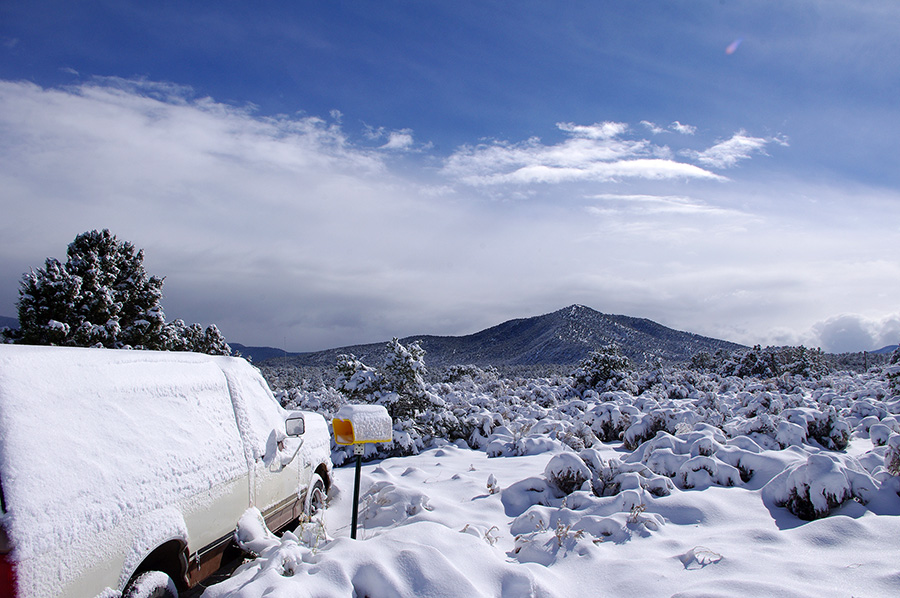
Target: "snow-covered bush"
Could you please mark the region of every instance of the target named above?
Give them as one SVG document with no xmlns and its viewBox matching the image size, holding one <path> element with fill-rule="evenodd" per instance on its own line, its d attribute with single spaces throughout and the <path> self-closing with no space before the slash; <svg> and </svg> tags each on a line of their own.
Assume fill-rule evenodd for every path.
<svg viewBox="0 0 900 598">
<path fill-rule="evenodd" d="M 587 449 L 579 454 L 592 473 L 591 484 L 595 496 L 613 496 L 624 490 L 643 490 L 655 496 L 667 496 L 676 488 L 668 477 L 657 473 L 643 463 L 624 462 L 615 458 L 604 461 L 596 449 Z"/>
<path fill-rule="evenodd" d="M 623 440 L 625 448 L 629 450 L 634 450 L 642 443 L 655 437 L 658 432 L 663 432 L 674 433 L 678 420 L 676 413 L 670 409 L 656 409 L 648 413 L 643 414 L 639 419 L 626 429 L 623 435 Z"/>
<path fill-rule="evenodd" d="M 829 515 L 832 510 L 854 498 L 865 505 L 876 490 L 875 482 L 862 466 L 850 459 L 842 460 L 833 455 L 825 453 L 817 453 L 809 456 L 806 462 L 790 466 L 768 483 L 764 491 L 764 496 L 773 501 L 776 506 L 787 508 L 791 513 L 804 520 L 814 520 Z"/>
<path fill-rule="evenodd" d="M 850 435 L 850 428 L 846 421 L 840 418 L 833 406 L 827 406 L 824 411 L 816 411 L 812 419 L 807 421 L 807 429 L 808 437 L 816 441 L 824 447 L 831 450 L 844 450 L 848 446 Z"/>
<path fill-rule="evenodd" d="M 559 491 L 560 495 L 567 495 L 582 488 L 583 485 L 591 479 L 591 471 L 580 457 L 574 453 L 564 452 L 554 455 L 548 463 L 544 471 L 544 475 L 553 488 Z"/>
<path fill-rule="evenodd" d="M 609 345 L 599 350 L 593 352 L 579 364 L 572 374 L 574 381 L 574 387 L 579 393 L 591 389 L 607 390 L 618 388 L 628 382 L 626 373 L 629 368 L 629 360 L 621 354 L 616 346 Z"/>
<path fill-rule="evenodd" d="M 900 476 L 900 434 L 892 434 L 885 444 L 887 448 L 884 455 L 884 468 L 891 476 Z"/>
<path fill-rule="evenodd" d="M 640 412 L 631 406 L 620 405 L 614 402 L 605 402 L 599 404 L 588 412 L 587 419 L 594 434 L 603 442 L 613 442 L 621 439 L 624 432 L 631 425 L 632 415 L 636 415 Z"/>
<path fill-rule="evenodd" d="M 765 378 L 777 376 L 779 372 L 774 349 L 769 347 L 763 350 L 759 344 L 751 349 L 734 353 L 722 366 L 720 372 L 723 376 L 732 376 L 745 378 L 750 377 Z"/>
</svg>

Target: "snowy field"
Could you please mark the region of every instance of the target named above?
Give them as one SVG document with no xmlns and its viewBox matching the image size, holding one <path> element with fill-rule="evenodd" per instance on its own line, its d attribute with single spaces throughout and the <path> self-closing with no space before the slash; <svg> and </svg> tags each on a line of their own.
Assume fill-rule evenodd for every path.
<svg viewBox="0 0 900 598">
<path fill-rule="evenodd" d="M 208 589 L 203 597 L 322 596 L 392 597 L 661 596 L 773 596 L 796 597 L 847 596 L 895 596 L 900 593 L 899 502 L 896 495 L 876 498 L 865 507 L 853 501 L 828 517 L 807 523 L 768 505 L 759 489 L 740 487 L 682 491 L 659 499 L 643 493 L 639 509 L 622 496 L 599 498 L 583 491 L 520 511 L 523 492 L 514 484 L 542 473 L 551 455 L 488 458 L 484 452 L 448 446 L 410 457 L 389 459 L 364 466 L 358 541 L 349 538 L 354 468 L 337 469 L 337 493 L 323 518 L 299 531 L 303 543 L 290 535 L 264 543 L 260 558 L 247 564 L 228 581 Z M 492 477 L 501 490 L 492 494 L 487 484 Z"/>
<path fill-rule="evenodd" d="M 349 538 L 354 468 L 349 463 L 338 469 L 329 507 L 322 516 L 278 540 L 248 520 L 239 529 L 246 547 L 260 556 L 240 567 L 230 579 L 206 590 L 203 598 L 303 596 L 408 597 L 726 596 L 849 597 L 900 595 L 900 401 L 894 391 L 897 365 L 865 374 L 836 374 L 817 379 L 786 375 L 766 380 L 689 372 L 652 372 L 611 379 L 605 390 L 572 390 L 572 379 L 504 380 L 483 371 L 427 389 L 437 397 L 435 410 L 414 421 L 397 422 L 393 445 L 381 448 L 363 467 L 358 540 Z M 283 400 L 333 414 L 342 400 L 331 388 L 280 393 Z M 337 450 L 336 463 L 347 456 Z"/>
</svg>

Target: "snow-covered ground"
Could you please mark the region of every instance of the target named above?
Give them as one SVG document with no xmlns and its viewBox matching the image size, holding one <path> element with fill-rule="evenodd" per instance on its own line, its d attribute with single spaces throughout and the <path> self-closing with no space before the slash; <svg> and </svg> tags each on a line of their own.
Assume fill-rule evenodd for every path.
<svg viewBox="0 0 900 598">
<path fill-rule="evenodd" d="M 336 491 L 324 517 L 281 539 L 270 539 L 259 558 L 244 565 L 231 579 L 205 591 L 204 598 L 297 596 L 419 597 L 428 596 L 670 596 L 894 596 L 900 594 L 900 516 L 900 501 L 895 494 L 874 497 L 866 507 L 852 501 L 827 517 L 806 523 L 766 502 L 759 487 L 716 487 L 676 492 L 664 497 L 643 496 L 637 506 L 618 496 L 601 498 L 580 490 L 547 506 L 533 506 L 520 513 L 524 491 L 515 485 L 533 476 L 542 477 L 552 454 L 490 458 L 483 452 L 448 445 L 414 456 L 388 459 L 363 466 L 358 540 L 349 539 L 354 467 L 336 469 Z M 860 440 L 851 447 L 857 452 L 871 446 Z M 622 456 L 610 448 L 602 453 L 603 458 Z"/>
<path fill-rule="evenodd" d="M 249 523 L 240 530 L 247 546 L 260 556 L 239 568 L 231 579 L 207 589 L 203 598 L 334 596 L 370 597 L 475 596 L 513 598 L 528 596 L 779 596 L 900 596 L 900 400 L 895 396 L 894 367 L 881 372 L 810 379 L 787 376 L 767 380 L 684 373 L 633 374 L 616 389 L 572 391 L 571 379 L 515 381 L 482 376 L 428 388 L 443 399 L 445 406 L 413 423 L 397 422 L 392 452 L 418 453 L 367 461 L 363 467 L 358 540 L 350 540 L 354 467 L 338 467 L 329 509 L 320 517 L 278 540 Z M 330 389 L 292 393 L 291 401 L 328 412 L 341 402 Z M 436 422 L 467 434 L 452 443 L 435 435 Z"/>
</svg>

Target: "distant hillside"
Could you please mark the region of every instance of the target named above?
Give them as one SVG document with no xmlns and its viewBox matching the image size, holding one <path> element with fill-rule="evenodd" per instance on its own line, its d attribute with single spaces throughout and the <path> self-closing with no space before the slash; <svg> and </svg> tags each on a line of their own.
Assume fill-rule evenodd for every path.
<svg viewBox="0 0 900 598">
<path fill-rule="evenodd" d="M 7 327 L 14 329 L 18 329 L 19 325 L 18 318 L 0 316 L 0 329 Z"/>
<path fill-rule="evenodd" d="M 258 363 L 270 359 L 276 359 L 286 356 L 285 350 L 271 347 L 246 346 L 241 344 L 229 342 L 228 344 L 234 352 L 240 353 L 241 356 L 248 358 L 254 363 Z"/>
<path fill-rule="evenodd" d="M 872 353 L 879 354 L 890 354 L 894 352 L 898 347 L 898 345 L 889 345 L 875 351 L 870 352 Z"/>
<path fill-rule="evenodd" d="M 574 364 L 601 347 L 613 343 L 633 362 L 642 363 L 658 357 L 667 362 L 683 362 L 699 351 L 713 353 L 720 348 L 728 351 L 744 348 L 737 344 L 670 329 L 650 320 L 619 315 L 604 314 L 580 305 L 574 305 L 546 315 L 508 321 L 474 334 L 463 336 L 411 336 L 400 340 L 405 344 L 418 340 L 426 352 L 426 364 L 431 367 L 465 364 L 504 366 L 511 365 Z M 311 353 L 291 354 L 268 363 L 276 366 L 281 359 L 292 365 L 305 366 L 334 366 L 340 353 L 352 353 L 366 363 L 381 366 L 386 342 L 346 347 Z"/>
</svg>

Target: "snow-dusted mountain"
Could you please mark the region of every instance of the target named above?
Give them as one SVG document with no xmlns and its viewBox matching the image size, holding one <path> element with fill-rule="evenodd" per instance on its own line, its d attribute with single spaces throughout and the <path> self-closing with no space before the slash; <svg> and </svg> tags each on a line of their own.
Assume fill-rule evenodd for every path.
<svg viewBox="0 0 900 598">
<path fill-rule="evenodd" d="M 19 329 L 19 323 L 17 318 L 2 316 L 0 316 L 0 329 L 7 327 L 14 329 Z"/>
<path fill-rule="evenodd" d="M 473 334 L 464 336 L 411 336 L 400 340 L 405 344 L 419 340 L 426 353 L 426 364 L 433 367 L 459 364 L 494 365 L 574 364 L 602 346 L 614 343 L 633 362 L 641 363 L 656 357 L 669 362 L 687 361 L 698 351 L 713 353 L 718 349 L 733 350 L 742 347 L 738 344 L 671 329 L 647 319 L 605 314 L 581 305 L 574 305 L 548 314 L 509 321 Z M 325 366 L 335 365 L 338 354 L 352 353 L 367 363 L 376 365 L 382 362 L 385 342 L 339 348 L 310 353 L 292 354 L 278 359 L 294 365 Z"/>
</svg>

